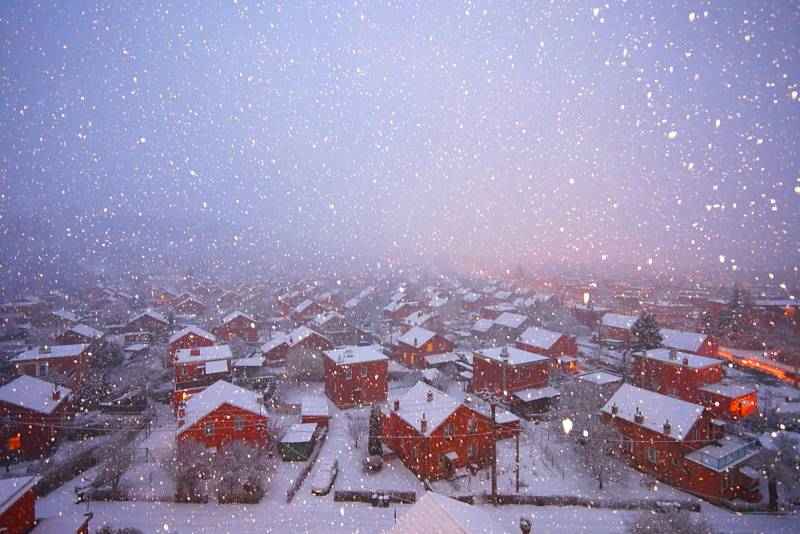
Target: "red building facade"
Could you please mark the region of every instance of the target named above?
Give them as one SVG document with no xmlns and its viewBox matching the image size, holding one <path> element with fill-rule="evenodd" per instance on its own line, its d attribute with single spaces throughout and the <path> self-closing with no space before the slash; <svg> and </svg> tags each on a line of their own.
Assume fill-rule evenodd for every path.
<svg viewBox="0 0 800 534">
<path fill-rule="evenodd" d="M 224 340 L 238 338 L 248 342 L 258 342 L 258 335 L 257 324 L 254 319 L 240 312 L 234 312 L 224 318 L 222 323 L 218 330 L 217 335 Z"/>
<path fill-rule="evenodd" d="M 74 345 L 63 345 L 43 346 L 25 351 L 12 360 L 16 368 L 18 374 L 22 374 L 64 386 L 75 391 L 80 388 L 86 375 L 88 374 L 92 355 L 88 344 L 76 344 Z"/>
<path fill-rule="evenodd" d="M 171 336 L 169 341 L 166 364 L 167 368 L 173 368 L 175 361 L 177 350 L 212 346 L 216 341 L 216 336 L 197 327 L 187 327 Z"/>
<path fill-rule="evenodd" d="M 454 343 L 440 334 L 418 327 L 413 327 L 397 339 L 396 356 L 399 359 L 407 366 L 413 368 L 427 368 L 427 363 L 425 356 L 436 354 L 441 354 L 451 352 L 454 348 Z"/>
<path fill-rule="evenodd" d="M 325 369 L 325 394 L 340 408 L 364 405 L 386 401 L 388 393 L 388 357 L 383 354 L 379 345 L 371 346 L 353 346 L 326 351 L 324 363 Z"/>
<path fill-rule="evenodd" d="M 550 361 L 548 357 L 519 349 L 515 347 L 497 347 L 476 352 L 473 356 L 473 376 L 472 389 L 477 392 L 490 392 L 503 395 L 516 391 L 547 386 L 549 381 Z"/>
</svg>

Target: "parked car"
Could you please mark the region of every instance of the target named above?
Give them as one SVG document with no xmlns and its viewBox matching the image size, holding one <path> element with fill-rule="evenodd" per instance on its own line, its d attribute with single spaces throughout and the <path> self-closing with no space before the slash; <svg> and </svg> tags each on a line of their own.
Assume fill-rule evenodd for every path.
<svg viewBox="0 0 800 534">
<path fill-rule="evenodd" d="M 329 493 L 338 472 L 338 459 L 324 459 L 319 462 L 317 471 L 312 481 L 311 492 L 316 495 L 325 495 Z"/>
</svg>

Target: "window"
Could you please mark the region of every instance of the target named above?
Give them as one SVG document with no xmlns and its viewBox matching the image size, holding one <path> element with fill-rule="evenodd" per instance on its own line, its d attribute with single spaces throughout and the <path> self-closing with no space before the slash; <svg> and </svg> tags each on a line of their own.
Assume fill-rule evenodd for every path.
<svg viewBox="0 0 800 534">
<path fill-rule="evenodd" d="M 214 423 L 211 421 L 209 421 L 204 423 L 203 428 L 204 426 L 204 434 L 207 436 L 212 436 L 214 433 Z"/>
<path fill-rule="evenodd" d="M 366 366 L 362 366 L 360 369 L 360 374 L 361 378 L 365 378 L 367 377 L 367 373 L 368 371 Z"/>
<path fill-rule="evenodd" d="M 427 343 L 425 347 L 425 350 L 428 352 L 432 352 L 433 350 L 433 343 Z"/>
<path fill-rule="evenodd" d="M 416 461 L 418 458 L 418 452 L 417 447 L 418 446 L 414 445 L 411 450 L 411 455 L 412 459 Z"/>
<path fill-rule="evenodd" d="M 680 455 L 676 454 L 671 457 L 671 464 L 676 467 L 678 467 L 682 466 L 682 459 Z"/>
<path fill-rule="evenodd" d="M 622 441 L 622 448 L 625 452 L 632 453 L 633 451 L 633 441 L 629 438 L 623 436 Z"/>
<path fill-rule="evenodd" d="M 347 367 L 345 371 L 345 375 L 346 379 L 351 380 L 353 377 L 353 372 L 352 368 Z"/>
<path fill-rule="evenodd" d="M 446 438 L 452 438 L 454 434 L 454 426 L 452 422 L 448 423 L 445 427 L 444 434 Z"/>
<path fill-rule="evenodd" d="M 474 459 L 477 455 L 477 445 L 474 443 L 469 443 L 468 446 L 468 456 Z"/>
<path fill-rule="evenodd" d="M 244 429 L 244 420 L 242 416 L 235 416 L 234 425 L 235 431 L 240 432 Z"/>
<path fill-rule="evenodd" d="M 21 438 L 19 434 L 14 436 L 10 436 L 8 439 L 8 449 L 13 451 L 18 450 L 20 449 L 21 445 Z"/>
<path fill-rule="evenodd" d="M 477 421 L 475 418 L 471 418 L 468 422 L 468 432 L 471 433 L 475 433 L 477 430 Z"/>
<path fill-rule="evenodd" d="M 648 461 L 652 463 L 658 463 L 658 450 L 652 447 L 647 447 L 646 450 L 646 456 Z"/>
<path fill-rule="evenodd" d="M 39 377 L 46 376 L 48 373 L 48 363 L 46 362 L 39 362 L 41 363 L 37 363 L 36 370 L 36 376 Z"/>
</svg>

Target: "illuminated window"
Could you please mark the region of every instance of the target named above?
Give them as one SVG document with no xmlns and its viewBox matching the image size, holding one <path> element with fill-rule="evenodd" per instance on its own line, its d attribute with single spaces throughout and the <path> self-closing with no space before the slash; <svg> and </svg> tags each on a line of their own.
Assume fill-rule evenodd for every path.
<svg viewBox="0 0 800 534">
<path fill-rule="evenodd" d="M 8 442 L 8 448 L 11 450 L 19 450 L 21 446 L 21 437 L 18 435 L 14 436 L 9 437 Z"/>
<path fill-rule="evenodd" d="M 433 343 L 427 343 L 425 347 L 426 351 L 433 351 Z"/>
</svg>

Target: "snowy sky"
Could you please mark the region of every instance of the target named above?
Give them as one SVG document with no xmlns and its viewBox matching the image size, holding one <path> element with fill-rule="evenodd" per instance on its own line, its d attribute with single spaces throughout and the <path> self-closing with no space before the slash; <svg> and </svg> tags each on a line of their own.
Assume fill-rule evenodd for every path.
<svg viewBox="0 0 800 534">
<path fill-rule="evenodd" d="M 689 266 L 791 268 L 800 264 L 800 143 L 800 8 L 796 2 L 429 2 L 284 3 L 210 0 L 202 2 L 1 2 L 0 100 L 4 127 L 0 130 L 0 220 L 22 227 L 24 250 L 53 255 L 70 246 L 84 254 L 102 254 L 146 236 L 152 253 L 165 254 L 190 247 L 202 254 L 240 248 L 251 253 L 323 251 L 356 256 L 432 259 L 465 267 L 547 263 L 624 264 L 664 270 Z"/>
</svg>

